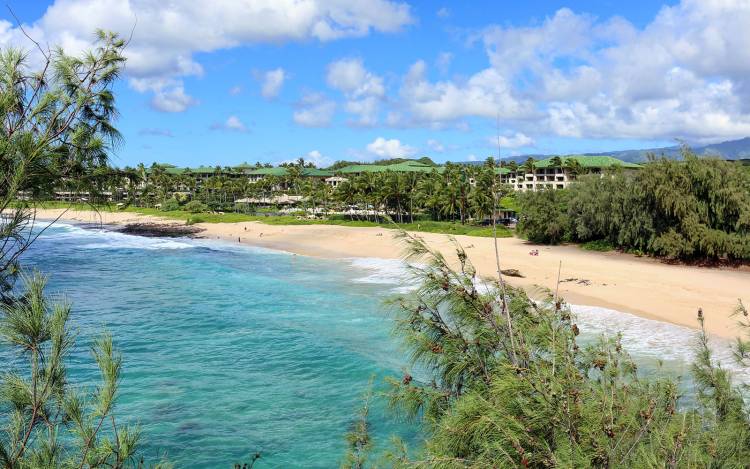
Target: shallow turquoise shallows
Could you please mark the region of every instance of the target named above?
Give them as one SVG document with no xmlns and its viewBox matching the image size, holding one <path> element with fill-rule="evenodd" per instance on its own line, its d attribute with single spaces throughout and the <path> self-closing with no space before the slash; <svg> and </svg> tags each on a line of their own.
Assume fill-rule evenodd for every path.
<svg viewBox="0 0 750 469">
<path fill-rule="evenodd" d="M 152 461 L 165 454 L 179 467 L 202 468 L 232 467 L 233 462 L 247 461 L 255 450 L 263 455 L 255 467 L 336 467 L 345 449 L 344 439 L 372 374 L 380 384 L 386 375 L 401 375 L 404 361 L 390 334 L 391 322 L 381 302 L 394 293 L 394 286 L 356 262 L 335 262 L 210 242 L 143 238 L 59 223 L 46 233 L 24 259 L 25 264 L 51 274 L 48 292 L 64 292 L 73 305 L 72 323 L 79 331 L 78 345 L 68 368 L 75 383 L 94 384 L 97 374 L 88 350 L 92 337 L 104 328 L 113 333 L 125 363 L 117 416 L 142 425 L 145 457 Z M 391 433 L 398 433 L 413 445 L 419 443 L 412 427 L 394 422 L 379 404 L 372 414 L 372 432 L 383 443 Z"/>
</svg>

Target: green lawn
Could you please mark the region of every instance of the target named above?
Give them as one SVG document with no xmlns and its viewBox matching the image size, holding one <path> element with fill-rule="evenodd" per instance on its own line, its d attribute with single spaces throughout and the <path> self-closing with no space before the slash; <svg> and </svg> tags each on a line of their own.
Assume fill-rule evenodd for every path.
<svg viewBox="0 0 750 469">
<path fill-rule="evenodd" d="M 255 221 L 270 225 L 332 225 L 356 227 L 379 227 L 389 229 L 401 228 L 411 231 L 487 237 L 493 237 L 492 227 L 465 225 L 458 223 L 438 221 L 423 221 L 398 225 L 361 220 L 352 220 L 339 216 L 328 219 L 313 219 L 299 218 L 291 215 L 275 216 L 251 215 L 229 212 L 223 214 L 213 213 L 200 213 L 194 214 L 183 211 L 163 211 L 153 208 L 127 207 L 123 209 L 118 209 L 112 206 L 100 206 L 94 207 L 84 204 L 74 204 L 58 202 L 45 202 L 39 205 L 43 208 L 73 208 L 83 210 L 96 210 L 104 212 L 113 212 L 122 211 L 155 216 L 182 221 L 189 223 L 230 223 Z M 497 233 L 498 237 L 513 237 L 513 232 L 506 227 L 498 226 Z"/>
</svg>

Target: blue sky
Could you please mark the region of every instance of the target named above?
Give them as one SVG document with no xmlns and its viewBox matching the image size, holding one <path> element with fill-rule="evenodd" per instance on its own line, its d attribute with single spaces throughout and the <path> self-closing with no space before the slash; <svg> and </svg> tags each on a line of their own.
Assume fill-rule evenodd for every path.
<svg viewBox="0 0 750 469">
<path fill-rule="evenodd" d="M 526 153 L 562 154 L 669 145 L 679 139 L 699 143 L 749 136 L 750 44 L 745 25 L 750 24 L 750 6 L 746 0 L 685 0 L 681 2 L 631 1 L 439 2 L 291 0 L 217 1 L 208 6 L 199 1 L 163 2 L 152 0 L 59 0 L 47 2 L 8 1 L 30 35 L 76 52 L 89 46 L 93 28 L 100 27 L 128 33 L 136 22 L 125 77 L 116 87 L 125 143 L 112 158 L 119 166 L 158 161 L 182 165 L 278 162 L 304 157 L 324 165 L 340 159 L 365 160 L 399 156 L 429 156 L 437 161 L 482 159 L 499 151 L 504 156 Z M 3 10 L 0 43 L 28 46 L 9 13 Z"/>
</svg>

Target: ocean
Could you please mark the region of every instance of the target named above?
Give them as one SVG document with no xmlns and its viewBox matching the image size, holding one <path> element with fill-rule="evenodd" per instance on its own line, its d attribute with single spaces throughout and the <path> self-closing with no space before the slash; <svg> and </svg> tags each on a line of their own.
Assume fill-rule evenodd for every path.
<svg viewBox="0 0 750 469">
<path fill-rule="evenodd" d="M 73 305 L 72 323 L 79 336 L 68 367 L 73 384 L 87 387 L 95 383 L 98 375 L 89 351 L 91 340 L 104 329 L 112 333 L 124 359 L 124 371 L 116 414 L 121 422 L 139 423 L 142 429 L 142 454 L 152 462 L 165 455 L 178 467 L 201 468 L 231 467 L 260 451 L 261 457 L 255 468 L 336 468 L 345 450 L 345 439 L 371 377 L 381 390 L 384 376 L 401 376 L 406 368 L 405 355 L 391 335 L 392 320 L 383 301 L 410 288 L 403 265 L 398 261 L 362 258 L 338 260 L 325 260 L 207 240 L 146 238 L 80 225 L 57 223 L 41 236 L 24 257 L 24 266 L 50 274 L 47 292 L 65 296 Z M 623 333 L 623 344 L 646 369 L 686 376 L 696 334 L 688 329 L 602 308 L 572 306 L 584 335 Z M 397 434 L 412 447 L 418 447 L 420 436 L 416 426 L 396 420 L 377 399 L 371 413 L 371 432 L 382 450 L 391 435 Z M 728 363 L 730 353 L 725 343 L 717 343 L 719 357 Z M 14 361 L 6 350 L 0 350 L 0 359 Z"/>
</svg>

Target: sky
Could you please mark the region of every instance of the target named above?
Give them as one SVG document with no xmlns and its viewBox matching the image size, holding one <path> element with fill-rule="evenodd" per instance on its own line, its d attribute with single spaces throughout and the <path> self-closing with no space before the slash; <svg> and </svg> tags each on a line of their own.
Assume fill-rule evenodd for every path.
<svg viewBox="0 0 750 469">
<path fill-rule="evenodd" d="M 323 167 L 339 160 L 371 161 L 384 158 L 429 156 L 437 162 L 482 160 L 491 155 L 562 154 L 670 146 L 677 142 L 708 143 L 750 136 L 750 0 L 614 1 L 607 0 L 462 2 L 379 0 L 98 0 L 7 0 L 8 5 L 30 36 L 42 43 L 57 44 L 74 55 L 90 47 L 97 27 L 131 36 L 123 78 L 115 87 L 124 142 L 112 155 L 113 164 L 121 166 L 158 161 L 184 166 L 290 161 L 302 157 Z M 0 45 L 28 48 L 33 67 L 33 49 L 7 8 L 0 13 Z"/>
</svg>

